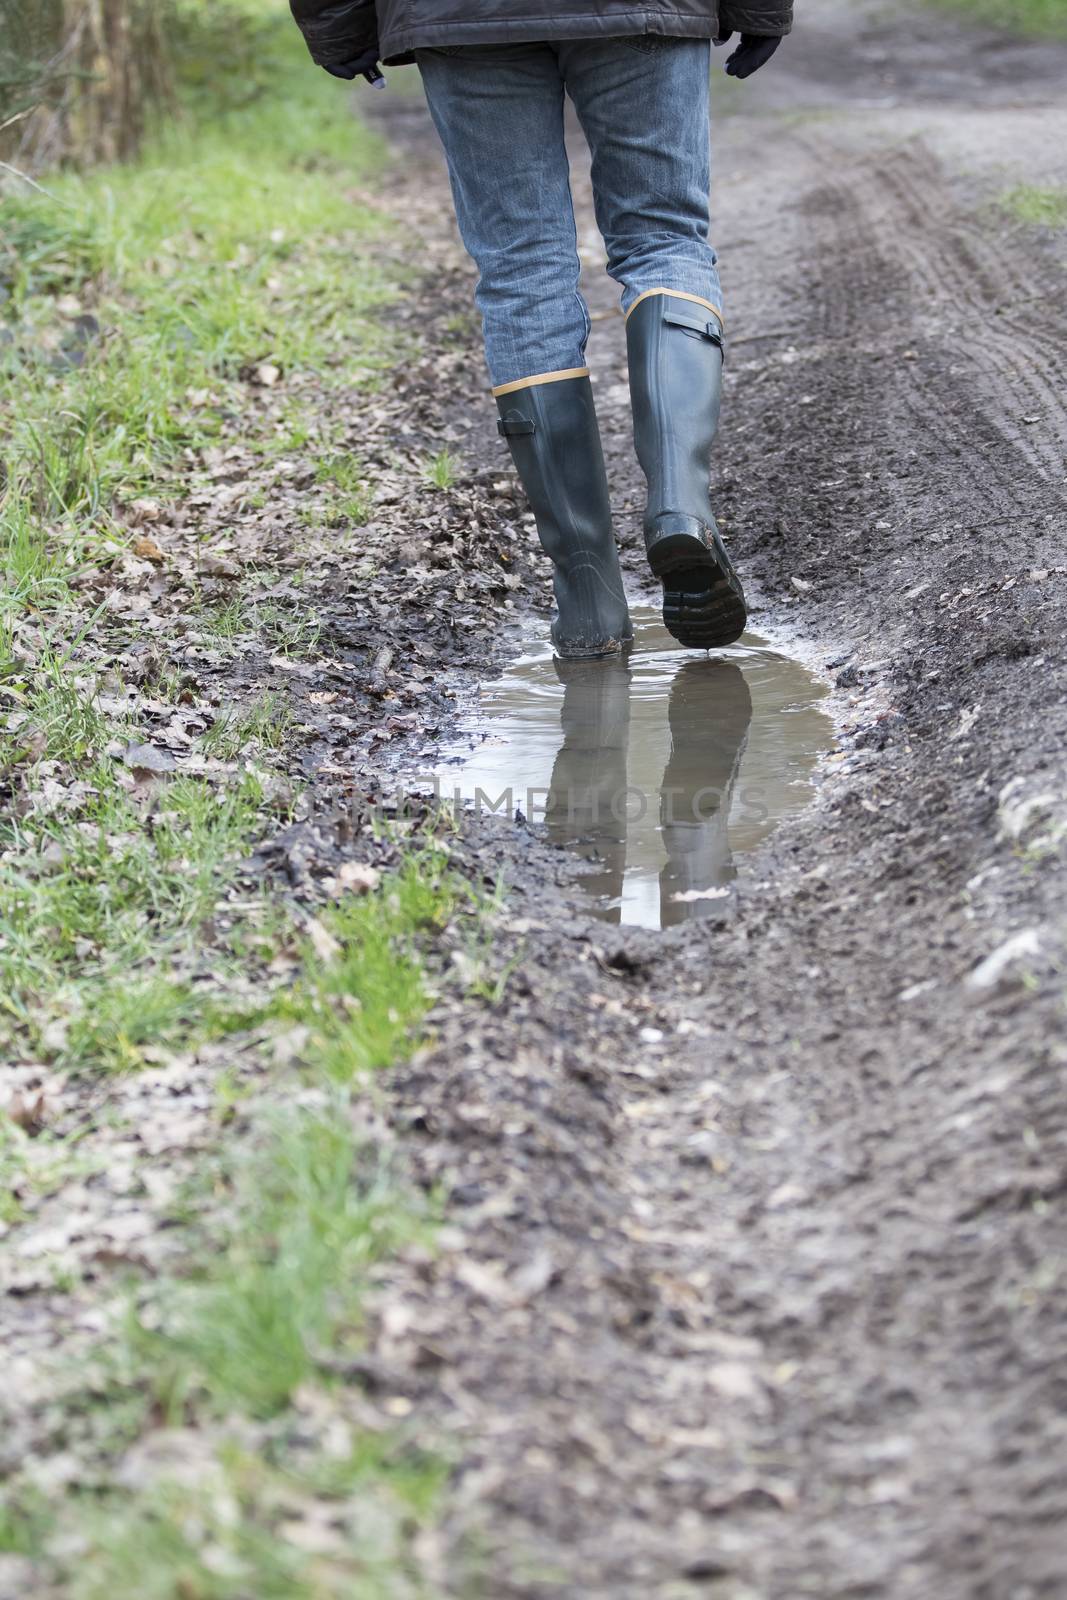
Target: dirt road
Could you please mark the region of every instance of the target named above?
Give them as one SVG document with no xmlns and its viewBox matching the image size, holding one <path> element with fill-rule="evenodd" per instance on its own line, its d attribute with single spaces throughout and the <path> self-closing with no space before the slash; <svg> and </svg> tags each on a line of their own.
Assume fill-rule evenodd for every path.
<svg viewBox="0 0 1067 1600">
<path fill-rule="evenodd" d="M 468 1534 L 486 1595 L 611 1600 L 712 1594 L 727 1600 L 853 1597 L 1025 1600 L 1064 1594 L 1067 1118 L 1063 1024 L 1064 577 L 1067 572 L 1067 340 L 1063 240 L 1017 224 L 996 202 L 1005 189 L 1062 178 L 1067 51 L 964 34 L 952 19 L 811 0 L 773 68 L 740 92 L 721 84 L 716 212 L 733 339 L 717 492 L 739 566 L 759 599 L 756 622 L 821 666 L 834 683 L 841 747 L 824 765 L 816 803 L 756 856 L 719 917 L 658 934 L 591 923 L 563 862 L 522 829 L 486 828 L 471 845 L 488 875 L 503 868 L 514 886 L 499 927 L 501 957 L 521 956 L 502 998 L 477 1021 L 441 1012 L 439 1043 L 388 1085 L 395 1119 L 421 1177 L 451 1191 L 449 1246 L 434 1265 L 399 1277 L 379 1305 L 380 1384 L 409 1401 L 421 1426 L 453 1438 L 459 1462 L 452 1582 L 461 1593 Z M 627 439 L 622 338 L 611 289 L 593 271 L 594 368 L 625 539 L 634 544 L 638 495 Z M 422 116 L 399 101 L 382 114 L 405 150 L 423 228 L 446 204 Z M 469 417 L 469 448 L 496 462 L 487 403 Z M 586 191 L 578 180 L 584 243 L 596 254 Z"/>
<path fill-rule="evenodd" d="M 400 1171 L 442 1197 L 447 1220 L 433 1252 L 418 1243 L 371 1272 L 366 1351 L 313 1350 L 314 1387 L 270 1419 L 159 1415 L 92 1389 L 94 1365 L 128 1307 L 127 1279 L 192 1270 L 180 1182 L 303 1102 L 292 1033 L 240 1032 L 101 1078 L 23 1061 L 11 1079 L 81 1156 L 11 1221 L 0 1477 L 31 1469 L 37 1491 L 128 1501 L 132 1566 L 90 1568 L 60 1500 L 58 1587 L 0 1516 L 0 1596 L 118 1593 L 107 1572 L 144 1573 L 141 1485 L 156 1450 L 212 1495 L 200 1464 L 216 1449 L 287 1472 L 309 1436 L 391 1429 L 451 1461 L 444 1526 L 410 1519 L 379 1595 L 535 1600 L 1059 1600 L 1067 1591 L 1067 1127 L 1064 942 L 1067 818 L 1064 579 L 1067 574 L 1067 246 L 1064 233 L 1021 221 L 1019 187 L 1064 183 L 1067 48 L 964 32 L 952 15 L 856 0 L 803 0 L 798 28 L 769 69 L 742 87 L 718 75 L 716 229 L 729 301 L 727 399 L 714 496 L 755 608 L 755 627 L 827 681 L 837 744 L 818 765 L 814 798 L 747 857 L 706 917 L 657 931 L 594 920 L 576 861 L 523 821 L 466 824 L 446 841 L 459 872 L 506 888 L 475 957 L 451 923 L 425 940 L 432 1042 L 403 1067 L 351 1090 L 376 1160 L 386 1111 Z M 461 709 L 530 633 L 547 633 L 548 577 L 496 431 L 440 160 L 410 72 L 365 101 L 397 148 L 396 171 L 360 201 L 389 207 L 402 227 L 375 242 L 375 273 L 406 288 L 386 314 L 407 355 L 385 386 L 325 384 L 309 369 L 247 385 L 218 442 L 162 479 L 150 529 L 105 575 L 113 626 L 151 614 L 150 646 L 133 627 L 125 678 L 145 689 L 137 714 L 182 769 L 204 729 L 260 696 L 285 710 L 271 754 L 271 820 L 239 881 L 305 917 L 328 900 L 339 865 L 396 867 L 397 848 L 358 814 L 379 790 L 432 769 Z M 301 1594 L 350 1594 L 378 1513 L 360 1478 L 340 1505 L 306 1481 L 298 1514 L 255 1511 L 250 1527 L 269 1574 L 301 1571 Z M 641 600 L 640 489 L 629 441 L 623 338 L 579 163 L 575 184 L 595 327 L 590 351 L 629 579 Z M 244 1596 L 255 1590 L 185 1515 L 177 1533 L 207 1549 L 199 1580 L 164 1526 L 156 1594 Z M 228 606 L 239 581 L 252 586 L 238 652 L 186 627 L 190 606 Z M 355 512 L 327 499 L 338 463 L 359 473 Z M 285 458 L 252 445 L 296 420 Z M 279 618 L 309 639 L 282 651 Z M 107 633 L 82 665 L 109 667 Z M 153 699 L 167 671 L 181 700 Z"/>
</svg>

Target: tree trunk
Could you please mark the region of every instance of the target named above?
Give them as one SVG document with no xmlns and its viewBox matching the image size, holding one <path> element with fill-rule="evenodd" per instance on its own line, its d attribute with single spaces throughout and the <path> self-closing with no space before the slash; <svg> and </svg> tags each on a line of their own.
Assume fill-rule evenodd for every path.
<svg viewBox="0 0 1067 1600">
<path fill-rule="evenodd" d="M 6 41 L 0 49 L 0 156 L 27 172 L 67 163 L 80 165 L 127 158 L 137 151 L 152 111 L 171 102 L 172 93 L 161 7 L 150 0 L 46 0 L 31 9 L 18 0 L 0 0 L 0 32 Z"/>
</svg>

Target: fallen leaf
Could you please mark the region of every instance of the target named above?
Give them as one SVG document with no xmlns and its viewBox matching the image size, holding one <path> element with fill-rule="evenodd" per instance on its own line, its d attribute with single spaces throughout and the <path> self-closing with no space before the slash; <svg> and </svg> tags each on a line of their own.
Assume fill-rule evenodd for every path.
<svg viewBox="0 0 1067 1600">
<path fill-rule="evenodd" d="M 32 1136 L 41 1132 L 46 1124 L 47 1118 L 47 1111 L 44 1093 L 40 1091 L 34 1096 L 26 1096 L 17 1092 L 6 1106 L 6 1115 L 10 1121 Z"/>
<path fill-rule="evenodd" d="M 555 1272 L 555 1265 L 552 1257 L 547 1250 L 540 1250 L 529 1260 L 512 1273 L 509 1281 L 514 1294 L 519 1301 L 526 1302 L 536 1297 L 550 1284 Z"/>
<path fill-rule="evenodd" d="M 235 577 L 239 575 L 240 569 L 238 562 L 227 558 L 208 554 L 201 557 L 199 563 L 201 573 L 208 576 L 221 577 Z"/>
<path fill-rule="evenodd" d="M 322 922 L 315 918 L 309 918 L 306 927 L 308 937 L 317 956 L 324 962 L 332 962 L 340 955 L 342 946 L 327 929 Z"/>
<path fill-rule="evenodd" d="M 729 1399 L 750 1400 L 758 1398 L 761 1393 L 760 1385 L 752 1369 L 741 1362 L 733 1361 L 722 1361 L 711 1365 L 706 1373 L 707 1379 L 720 1395 Z"/>
<path fill-rule="evenodd" d="M 155 522 L 159 520 L 162 514 L 162 508 L 158 501 L 146 497 L 134 499 L 128 506 L 128 512 L 134 523 Z"/>
<path fill-rule="evenodd" d="M 342 888 L 358 893 L 367 893 L 378 888 L 380 881 L 380 872 L 368 864 L 353 862 L 344 862 L 338 871 L 336 880 Z"/>
<path fill-rule="evenodd" d="M 149 561 L 155 564 L 162 564 L 166 558 L 165 553 L 155 540 L 149 536 L 143 535 L 135 540 L 132 546 L 132 553 L 138 558 Z"/>
<path fill-rule="evenodd" d="M 1025 967 L 1027 961 L 1037 958 L 1041 951 L 1041 934 L 1037 928 L 1029 928 L 1020 931 L 1010 937 L 988 955 L 970 972 L 965 980 L 965 987 L 974 994 L 994 989 L 1012 968 Z"/>
<path fill-rule="evenodd" d="M 156 774 L 167 773 L 175 769 L 175 760 L 168 751 L 159 749 L 147 744 L 130 744 L 123 753 L 124 764 L 136 772 L 141 771 Z"/>
</svg>

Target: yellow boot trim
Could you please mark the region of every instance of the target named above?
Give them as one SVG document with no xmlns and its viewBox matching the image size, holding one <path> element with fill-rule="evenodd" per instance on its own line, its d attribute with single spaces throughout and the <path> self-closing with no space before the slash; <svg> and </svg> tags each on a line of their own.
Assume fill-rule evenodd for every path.
<svg viewBox="0 0 1067 1600">
<path fill-rule="evenodd" d="M 626 321 L 641 302 L 653 295 L 667 295 L 699 304 L 711 311 L 719 323 L 721 328 L 725 329 L 725 323 L 722 311 L 712 303 L 703 297 L 684 291 L 668 288 L 653 288 L 642 292 L 633 303 L 626 314 Z"/>
<path fill-rule="evenodd" d="M 590 376 L 588 367 L 568 369 L 536 375 L 493 387 L 491 392 L 495 398 L 537 385 Z"/>
</svg>

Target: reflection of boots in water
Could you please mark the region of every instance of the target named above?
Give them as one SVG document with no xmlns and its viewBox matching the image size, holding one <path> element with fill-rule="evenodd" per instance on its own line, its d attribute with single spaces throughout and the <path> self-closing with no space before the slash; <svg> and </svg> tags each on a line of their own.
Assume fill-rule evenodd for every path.
<svg viewBox="0 0 1067 1600">
<path fill-rule="evenodd" d="M 752 713 L 751 696 L 741 670 L 733 662 L 693 661 L 682 667 L 673 680 L 667 705 L 672 747 L 664 772 L 661 795 L 662 838 L 668 859 L 660 874 L 661 923 L 664 927 L 714 912 L 714 899 L 677 900 L 674 895 L 703 892 L 732 880 L 735 875 L 728 835 L 731 794 L 743 754 Z"/>
<path fill-rule="evenodd" d="M 626 803 L 630 676 L 627 660 L 618 656 L 596 662 L 556 661 L 556 671 L 565 688 L 561 714 L 562 741 L 554 764 L 545 818 L 550 838 L 597 863 L 597 870 L 580 880 L 588 893 L 617 902 L 621 899 L 626 853 Z M 605 920 L 619 922 L 622 911 L 616 903 Z"/>
</svg>

